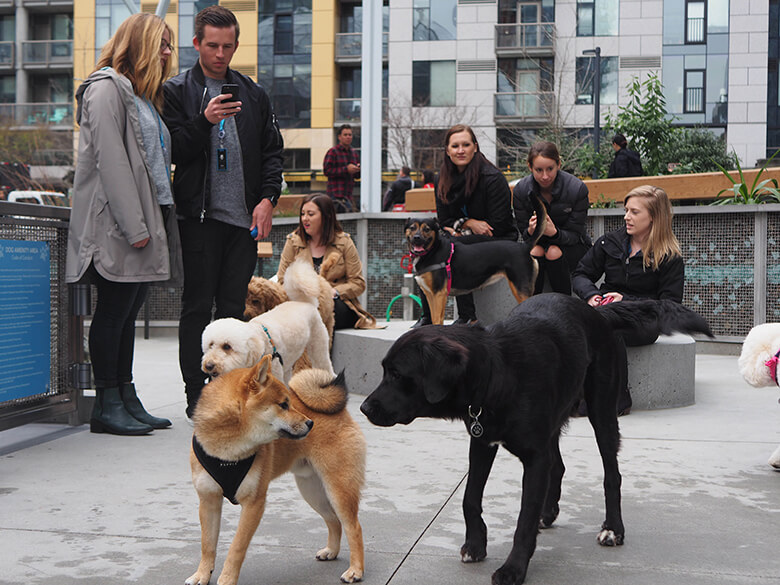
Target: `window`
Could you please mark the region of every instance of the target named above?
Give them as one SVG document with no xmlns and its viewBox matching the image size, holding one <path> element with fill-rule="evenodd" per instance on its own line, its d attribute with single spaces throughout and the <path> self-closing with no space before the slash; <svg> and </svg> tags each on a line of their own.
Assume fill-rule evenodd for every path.
<svg viewBox="0 0 780 585">
<path fill-rule="evenodd" d="M 594 104 L 593 84 L 595 73 L 595 57 L 576 57 L 576 104 Z M 618 57 L 601 57 L 600 62 L 601 73 L 600 92 L 600 104 L 617 104 L 618 90 Z"/>
<path fill-rule="evenodd" d="M 443 145 L 447 130 L 445 129 L 432 129 L 416 130 L 412 129 L 412 166 L 416 169 L 431 169 L 437 171 L 440 167 L 443 161 L 444 151 Z"/>
<path fill-rule="evenodd" d="M 685 40 L 685 44 L 702 44 L 706 43 L 706 3 L 702 0 L 688 0 L 686 3 L 686 17 Z"/>
<path fill-rule="evenodd" d="M 685 76 L 684 99 L 683 111 L 686 113 L 703 113 L 705 109 L 705 70 L 700 69 L 698 70 L 685 70 Z"/>
<path fill-rule="evenodd" d="M 310 149 L 293 149 L 285 148 L 283 152 L 283 168 L 285 171 L 296 170 L 311 170 L 310 157 Z"/>
<path fill-rule="evenodd" d="M 291 14 L 283 15 L 277 14 L 275 18 L 274 35 L 274 52 L 277 54 L 291 54 L 293 51 L 293 18 Z"/>
<path fill-rule="evenodd" d="M 455 106 L 456 72 L 455 61 L 414 61 L 413 66 L 412 99 L 414 106 Z"/>
<path fill-rule="evenodd" d="M 596 36 L 615 36 L 618 34 L 619 22 L 619 0 L 577 0 L 577 36 L 587 37 Z"/>
<path fill-rule="evenodd" d="M 15 75 L 11 74 L 12 75 L 6 75 L 0 76 L 0 103 L 16 103 L 16 84 Z"/>
<path fill-rule="evenodd" d="M 413 41 L 452 40 L 456 39 L 457 25 L 456 21 L 457 7 L 457 0 L 421 0 L 414 0 L 413 9 Z"/>
</svg>

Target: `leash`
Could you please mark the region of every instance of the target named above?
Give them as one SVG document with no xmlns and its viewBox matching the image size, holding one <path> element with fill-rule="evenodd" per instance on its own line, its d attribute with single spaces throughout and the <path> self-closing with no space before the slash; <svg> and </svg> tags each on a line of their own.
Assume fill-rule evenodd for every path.
<svg viewBox="0 0 780 585">
<path fill-rule="evenodd" d="M 269 332 L 265 325 L 261 325 L 263 330 L 265 333 L 272 347 L 272 358 L 278 358 L 281 365 L 284 366 L 282 357 L 279 353 Z"/>
<path fill-rule="evenodd" d="M 771 379 L 775 382 L 776 385 L 780 385 L 778 382 L 777 373 L 778 362 L 780 361 L 780 349 L 774 356 L 765 362 L 765 366 L 769 367 L 769 371 Z"/>
</svg>

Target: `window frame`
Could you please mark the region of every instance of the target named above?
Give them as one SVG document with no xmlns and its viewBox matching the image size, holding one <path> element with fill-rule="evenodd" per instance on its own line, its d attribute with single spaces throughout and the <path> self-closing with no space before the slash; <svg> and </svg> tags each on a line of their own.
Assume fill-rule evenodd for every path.
<svg viewBox="0 0 780 585">
<path fill-rule="evenodd" d="M 704 114 L 706 111 L 706 69 L 697 69 L 683 69 L 683 113 Z M 691 109 L 689 98 L 689 91 L 694 89 L 701 89 L 700 100 L 700 105 L 699 109 Z M 696 73 L 700 73 L 702 80 L 700 87 L 694 86 L 689 86 L 688 81 L 689 74 L 693 74 Z"/>
<path fill-rule="evenodd" d="M 684 33 L 685 37 L 684 41 L 686 45 L 698 45 L 707 43 L 707 4 L 706 0 L 685 0 L 685 20 Z M 701 34 L 701 39 L 691 39 L 691 17 L 689 16 L 690 8 L 692 4 L 702 4 L 704 16 L 702 17 Z"/>
</svg>

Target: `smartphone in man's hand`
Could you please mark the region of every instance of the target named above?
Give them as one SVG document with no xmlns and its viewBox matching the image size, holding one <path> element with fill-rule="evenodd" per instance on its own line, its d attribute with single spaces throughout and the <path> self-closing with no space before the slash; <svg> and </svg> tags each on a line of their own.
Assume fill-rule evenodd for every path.
<svg viewBox="0 0 780 585">
<path fill-rule="evenodd" d="M 221 94 L 230 94 L 231 97 L 226 99 L 222 100 L 222 103 L 226 103 L 236 101 L 238 101 L 239 97 L 239 86 L 236 84 L 223 84 L 221 90 Z"/>
</svg>

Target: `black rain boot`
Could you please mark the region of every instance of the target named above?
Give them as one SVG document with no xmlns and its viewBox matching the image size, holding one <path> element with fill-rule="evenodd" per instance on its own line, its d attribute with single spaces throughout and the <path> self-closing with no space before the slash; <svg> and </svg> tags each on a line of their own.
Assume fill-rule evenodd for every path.
<svg viewBox="0 0 780 585">
<path fill-rule="evenodd" d="M 171 420 L 153 416 L 146 411 L 137 395 L 135 387 L 133 383 L 122 383 L 120 390 L 121 397 L 127 411 L 133 418 L 156 429 L 162 429 L 172 426 Z"/>
<path fill-rule="evenodd" d="M 545 276 L 545 266 L 546 260 L 542 257 L 535 257 L 537 261 L 538 265 L 538 271 L 537 278 L 535 282 L 533 295 L 541 294 L 544 292 Z"/>
<path fill-rule="evenodd" d="M 556 260 L 546 260 L 546 271 L 549 282 L 553 291 L 567 295 L 571 295 L 572 291 L 571 286 L 571 279 L 568 268 L 568 265 L 565 259 L 562 257 Z"/>
<path fill-rule="evenodd" d="M 452 324 L 469 324 L 474 323 L 477 321 L 475 304 L 472 293 L 456 296 L 456 304 L 458 311 L 458 317 Z"/>
<path fill-rule="evenodd" d="M 110 388 L 96 389 L 96 398 L 90 421 L 90 432 L 95 433 L 107 433 L 119 435 L 144 435 L 153 431 L 153 427 L 137 420 L 128 413 L 121 398 L 118 386 Z"/>
<path fill-rule="evenodd" d="M 192 419 L 196 406 L 202 392 L 203 387 L 203 383 L 195 385 L 185 384 L 185 391 L 187 404 L 185 412 L 188 419 Z"/>
<path fill-rule="evenodd" d="M 420 295 L 421 303 L 421 315 L 419 319 L 410 327 L 413 329 L 432 324 L 430 309 L 425 295 L 421 293 Z"/>
</svg>

